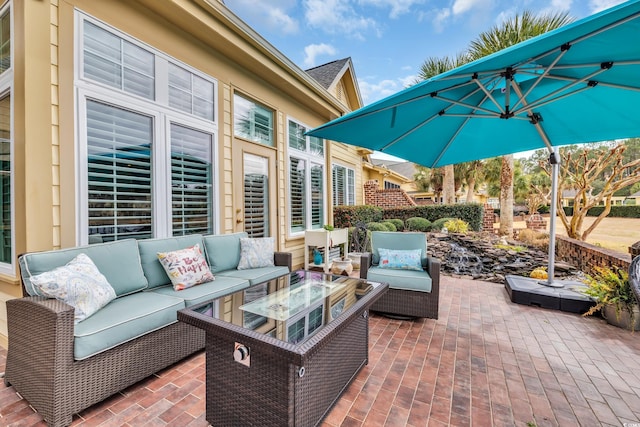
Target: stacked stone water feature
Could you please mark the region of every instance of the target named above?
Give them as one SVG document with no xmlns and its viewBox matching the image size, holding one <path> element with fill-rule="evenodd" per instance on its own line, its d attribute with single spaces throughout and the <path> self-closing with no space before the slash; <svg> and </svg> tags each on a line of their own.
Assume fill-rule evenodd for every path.
<svg viewBox="0 0 640 427">
<path fill-rule="evenodd" d="M 529 247 L 524 251 L 519 251 L 497 247 L 495 245 L 512 246 L 523 246 L 522 242 L 514 241 L 501 238 L 492 233 L 472 233 L 467 235 L 451 233 L 427 233 L 429 255 L 440 259 L 442 263 L 441 270 L 444 274 L 499 283 L 504 283 L 506 275 L 512 275 L 529 276 L 532 270 L 538 267 L 545 267 L 549 264 L 547 251 Z M 555 276 L 559 278 L 574 279 L 581 279 L 584 275 L 572 265 L 556 261 L 555 268 Z"/>
</svg>

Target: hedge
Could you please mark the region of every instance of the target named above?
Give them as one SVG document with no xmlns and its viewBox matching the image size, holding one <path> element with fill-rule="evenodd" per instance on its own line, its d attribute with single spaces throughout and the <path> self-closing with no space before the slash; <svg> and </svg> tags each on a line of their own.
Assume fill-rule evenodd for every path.
<svg viewBox="0 0 640 427">
<path fill-rule="evenodd" d="M 640 218 L 640 205 L 615 205 L 611 207 L 611 211 L 609 212 L 608 217 L 629 218 Z M 595 206 L 597 207 L 590 208 L 587 212 L 587 216 L 598 216 L 604 211 L 605 207 L 603 206 Z M 563 207 L 564 211 L 567 216 L 573 216 L 573 207 Z"/>
<path fill-rule="evenodd" d="M 334 226 L 338 228 L 342 228 L 355 226 L 359 222 L 367 223 L 374 222 L 381 222 L 387 219 L 400 219 L 406 222 L 407 218 L 417 217 L 421 217 L 433 222 L 441 218 L 458 218 L 463 220 L 468 223 L 471 230 L 481 231 L 484 209 L 482 204 L 472 203 L 474 204 L 434 205 L 422 205 L 413 207 L 393 208 L 388 208 L 384 209 L 379 207 L 367 205 L 353 206 L 340 206 L 334 207 Z"/>
</svg>

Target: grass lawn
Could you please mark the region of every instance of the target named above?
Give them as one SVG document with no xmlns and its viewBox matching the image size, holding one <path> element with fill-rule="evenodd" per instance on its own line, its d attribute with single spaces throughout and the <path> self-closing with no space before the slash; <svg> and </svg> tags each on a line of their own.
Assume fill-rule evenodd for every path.
<svg viewBox="0 0 640 427">
<path fill-rule="evenodd" d="M 629 253 L 629 246 L 636 242 L 640 241 L 640 219 L 634 218 L 616 218 L 606 217 L 600 223 L 587 237 L 587 242 L 599 246 L 627 254 Z M 566 236 L 566 230 L 559 217 L 556 222 L 556 230 L 557 234 Z M 584 223 L 583 230 L 589 227 L 594 221 L 596 217 L 586 217 Z"/>
</svg>

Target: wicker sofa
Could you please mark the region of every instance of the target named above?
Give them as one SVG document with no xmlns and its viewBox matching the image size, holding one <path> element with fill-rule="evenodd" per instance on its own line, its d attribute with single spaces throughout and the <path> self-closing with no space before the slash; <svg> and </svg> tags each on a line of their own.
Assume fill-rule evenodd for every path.
<svg viewBox="0 0 640 427">
<path fill-rule="evenodd" d="M 240 239 L 245 233 L 206 236 L 195 235 L 162 239 L 135 240 L 131 239 L 60 250 L 25 254 L 19 257 L 20 272 L 25 295 L 36 295 L 30 277 L 64 265 L 81 253 L 88 255 L 115 290 L 116 298 L 91 316 L 74 325 L 74 308 L 63 302 L 38 296 L 30 296 L 9 300 L 7 306 L 9 342 L 4 382 L 11 385 L 37 410 L 50 426 L 70 425 L 74 414 L 174 363 L 204 347 L 204 331 L 177 320 L 177 310 L 244 289 L 252 284 L 264 282 L 291 271 L 291 253 L 274 253 L 275 266 L 243 270 L 236 269 L 240 258 Z M 175 292 L 156 254 L 184 248 L 197 243 L 202 246 L 215 280 Z"/>
<path fill-rule="evenodd" d="M 440 273 L 440 260 L 427 256 L 427 245 L 425 233 L 409 232 L 387 232 L 373 231 L 371 238 L 372 253 L 364 253 L 361 259 L 360 272 L 360 277 L 371 281 L 386 282 L 390 285 L 387 292 L 371 306 L 371 310 L 393 317 L 402 319 L 421 318 L 438 318 Z M 395 268 L 386 268 L 380 265 L 380 248 L 394 251 L 403 250 L 421 250 L 420 262 L 422 269 L 418 271 L 409 269 Z"/>
</svg>

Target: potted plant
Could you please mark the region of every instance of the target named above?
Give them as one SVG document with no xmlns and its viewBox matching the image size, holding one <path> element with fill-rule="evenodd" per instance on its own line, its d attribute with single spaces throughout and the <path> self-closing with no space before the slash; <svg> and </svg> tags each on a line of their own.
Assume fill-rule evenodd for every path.
<svg viewBox="0 0 640 427">
<path fill-rule="evenodd" d="M 594 267 L 595 274 L 586 276 L 587 288 L 584 292 L 596 300 L 596 304 L 588 311 L 583 315 L 590 315 L 600 311 L 607 322 L 616 326 L 627 328 L 631 330 L 640 330 L 640 312 L 629 283 L 628 272 L 618 268 Z"/>
</svg>

